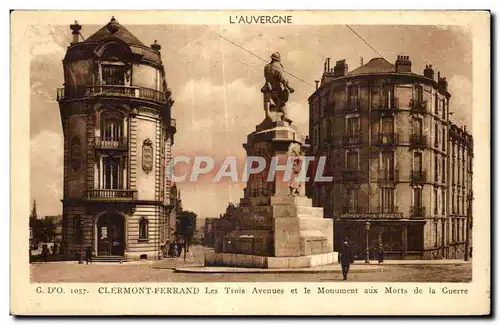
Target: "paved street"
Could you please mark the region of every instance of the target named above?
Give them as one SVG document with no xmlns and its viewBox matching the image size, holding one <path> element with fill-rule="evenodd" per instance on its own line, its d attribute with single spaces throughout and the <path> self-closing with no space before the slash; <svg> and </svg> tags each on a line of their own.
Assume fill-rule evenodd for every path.
<svg viewBox="0 0 500 325">
<path fill-rule="evenodd" d="M 31 281 L 36 282 L 250 282 L 305 282 L 342 281 L 340 269 L 327 272 L 313 273 L 242 273 L 238 274 L 194 273 L 178 273 L 168 268 L 153 268 L 151 262 L 130 262 L 122 264 L 104 264 L 80 265 L 75 262 L 55 262 L 44 264 L 31 264 Z M 466 282 L 472 280 L 472 271 L 471 264 L 461 264 L 457 265 L 447 264 L 423 265 L 373 265 L 367 266 L 354 264 L 349 275 L 349 281 L 398 282 Z M 179 261 L 179 267 L 184 261 Z"/>
</svg>

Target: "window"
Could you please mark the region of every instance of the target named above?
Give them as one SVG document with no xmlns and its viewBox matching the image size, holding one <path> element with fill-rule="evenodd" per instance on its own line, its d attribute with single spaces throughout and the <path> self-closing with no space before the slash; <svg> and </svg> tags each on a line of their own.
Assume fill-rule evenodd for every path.
<svg viewBox="0 0 500 325">
<path fill-rule="evenodd" d="M 394 213 L 394 189 L 392 188 L 382 188 L 380 189 L 381 197 L 381 201 L 382 213 Z"/>
<path fill-rule="evenodd" d="M 122 170 L 120 160 L 120 158 L 108 157 L 103 157 L 103 163 L 104 173 L 103 182 L 104 180 L 103 189 L 121 189 L 122 178 L 121 180 Z"/>
<path fill-rule="evenodd" d="M 422 153 L 420 152 L 414 152 L 413 161 L 413 170 L 418 172 L 422 171 Z"/>
<path fill-rule="evenodd" d="M 434 189 L 434 214 L 438 214 L 438 190 L 436 189 Z"/>
<path fill-rule="evenodd" d="M 439 113 L 438 102 L 438 97 L 437 92 L 434 97 L 435 101 L 434 105 L 435 107 L 435 114 L 437 115 Z"/>
<path fill-rule="evenodd" d="M 436 154 L 434 157 L 434 176 L 436 183 L 439 179 L 439 173 L 438 158 Z"/>
<path fill-rule="evenodd" d="M 435 133 L 434 131 L 435 139 L 434 137 L 435 141 L 435 147 L 438 147 L 439 145 L 439 127 L 437 123 L 435 125 Z"/>
<path fill-rule="evenodd" d="M 438 222 L 436 221 L 433 222 L 434 232 L 434 247 L 437 247 L 438 245 Z"/>
<path fill-rule="evenodd" d="M 382 117 L 381 122 L 381 133 L 384 134 L 390 134 L 394 132 L 394 121 L 392 117 Z"/>
<path fill-rule="evenodd" d="M 102 83 L 105 85 L 124 85 L 124 79 L 125 73 L 124 66 L 122 65 L 102 65 Z"/>
<path fill-rule="evenodd" d="M 453 188 L 452 193 L 451 201 L 452 209 L 452 214 L 455 214 L 455 191 Z"/>
<path fill-rule="evenodd" d="M 456 231 L 455 226 L 456 222 L 455 219 L 452 219 L 452 241 L 453 243 L 456 242 L 456 233 L 455 229 Z"/>
<path fill-rule="evenodd" d="M 331 141 L 332 137 L 332 132 L 333 128 L 331 119 L 327 119 L 326 124 L 326 132 L 325 136 L 326 140 Z"/>
<path fill-rule="evenodd" d="M 455 183 L 455 162 L 453 158 L 452 163 L 452 168 L 451 173 L 452 181 L 452 185 L 456 184 Z"/>
<path fill-rule="evenodd" d="M 423 134 L 423 130 L 422 119 L 414 118 L 413 121 L 412 125 L 413 129 L 413 134 L 415 135 L 419 135 L 419 136 Z"/>
<path fill-rule="evenodd" d="M 441 171 L 442 178 L 442 182 L 445 183 L 446 179 L 446 159 L 444 158 L 442 158 Z"/>
<path fill-rule="evenodd" d="M 347 188 L 347 207 L 349 212 L 355 212 L 358 206 L 358 189 L 356 188 Z"/>
<path fill-rule="evenodd" d="M 446 142 L 447 144 L 446 137 L 446 130 L 444 127 L 442 130 L 442 148 L 445 152 L 446 150 Z"/>
<path fill-rule="evenodd" d="M 359 134 L 360 130 L 359 119 L 358 117 L 353 117 L 355 118 L 347 118 L 347 135 L 350 137 L 357 137 Z"/>
<path fill-rule="evenodd" d="M 394 152 L 390 151 L 392 152 L 382 152 L 380 171 L 386 180 L 394 180 L 395 175 L 394 174 Z"/>
<path fill-rule="evenodd" d="M 442 189 L 441 192 L 441 200 L 442 198 L 441 206 L 442 210 L 441 208 L 442 215 L 445 215 L 446 211 L 446 194 L 445 189 Z"/>
<path fill-rule="evenodd" d="M 350 151 L 348 152 L 347 153 L 347 169 L 352 170 L 358 170 L 358 152 L 356 151 Z"/>
<path fill-rule="evenodd" d="M 148 239 L 149 231 L 149 223 L 148 219 L 147 219 L 143 217 L 143 218 L 140 219 L 139 224 L 139 239 L 142 240 L 146 240 Z"/>
<path fill-rule="evenodd" d="M 82 221 L 80 217 L 78 215 L 74 220 L 74 235 L 73 239 L 75 244 L 80 245 L 83 243 L 83 232 Z"/>
<path fill-rule="evenodd" d="M 423 87 L 420 85 L 416 85 L 415 88 L 415 100 L 421 102 L 423 101 Z"/>
<path fill-rule="evenodd" d="M 347 92 L 348 98 L 349 100 L 353 100 L 357 99 L 358 95 L 358 87 L 355 85 L 349 85 L 347 88 Z"/>
<path fill-rule="evenodd" d="M 423 206 L 422 205 L 422 188 L 420 187 L 416 187 L 414 188 L 413 189 L 413 200 L 414 206 L 419 207 Z"/>
<path fill-rule="evenodd" d="M 446 119 L 446 110 L 447 112 L 446 107 L 447 109 L 446 105 L 447 107 L 446 99 L 443 98 L 442 113 L 442 118 L 445 119 Z"/>
</svg>

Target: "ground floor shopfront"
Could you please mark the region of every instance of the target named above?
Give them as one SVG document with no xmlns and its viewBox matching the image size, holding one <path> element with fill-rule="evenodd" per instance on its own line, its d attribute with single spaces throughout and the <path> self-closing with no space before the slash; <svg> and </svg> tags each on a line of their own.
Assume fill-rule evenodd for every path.
<svg viewBox="0 0 500 325">
<path fill-rule="evenodd" d="M 353 219 L 334 220 L 334 247 L 337 252 L 345 238 L 348 238 L 354 249 L 355 259 L 366 259 L 367 251 L 370 259 L 376 259 L 380 247 L 383 247 L 384 259 L 460 259 L 464 258 L 465 246 L 465 242 L 459 242 L 451 244 L 446 243 L 445 236 L 442 236 L 443 240 L 437 244 L 431 244 L 430 236 L 433 236 L 426 227 L 426 219 L 414 220 L 407 219 L 393 220 Z"/>
<path fill-rule="evenodd" d="M 136 205 L 128 203 L 116 204 L 89 203 L 85 204 L 70 204 L 64 207 L 63 220 L 63 242 L 68 253 L 74 253 L 92 246 L 95 256 L 121 256 L 134 259 L 157 259 L 162 257 L 163 247 L 173 233 L 176 225 L 171 223 L 168 206 L 149 204 Z"/>
</svg>

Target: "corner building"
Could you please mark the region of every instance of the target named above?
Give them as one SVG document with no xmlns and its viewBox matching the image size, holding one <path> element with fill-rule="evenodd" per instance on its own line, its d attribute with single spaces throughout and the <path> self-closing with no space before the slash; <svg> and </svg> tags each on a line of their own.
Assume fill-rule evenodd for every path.
<svg viewBox="0 0 500 325">
<path fill-rule="evenodd" d="M 382 58 L 375 58 L 351 72 L 345 60 L 339 60 L 332 69 L 329 58 L 325 61 L 322 79 L 317 82 L 317 90 L 309 97 L 311 150 L 314 156 L 327 156 L 327 172 L 334 180 L 328 183 L 312 183 L 308 188 L 308 195 L 312 196 L 314 205 L 324 207 L 325 217 L 334 218 L 335 248 L 339 246 L 344 237 L 349 237 L 354 245 L 358 259 L 365 258 L 367 245 L 372 259 L 375 248 L 382 244 L 385 251 L 385 258 L 404 259 L 462 258 L 449 253 L 464 250 L 464 241 L 452 241 L 450 234 L 455 224 L 450 218 L 449 203 L 449 104 L 450 94 L 447 89 L 447 81 L 438 72 L 436 77 L 432 66 L 428 65 L 421 76 L 411 71 L 412 62 L 408 56 L 399 56 L 394 64 Z"/>
<path fill-rule="evenodd" d="M 148 48 L 113 18 L 108 24 L 82 42 L 81 27 L 76 21 L 71 27 L 73 40 L 63 61 L 64 71 L 64 86 L 57 93 L 64 136 L 63 242 L 67 250 L 76 251 L 91 245 L 99 256 L 120 256 L 152 259 L 159 258 L 161 247 L 169 237 L 171 227 L 175 228 L 170 219 L 170 184 L 166 176 L 166 167 L 171 158 L 171 148 L 176 130 L 175 120 L 171 118 L 172 99 L 166 81 L 160 53 L 161 46 L 155 42 Z"/>
</svg>

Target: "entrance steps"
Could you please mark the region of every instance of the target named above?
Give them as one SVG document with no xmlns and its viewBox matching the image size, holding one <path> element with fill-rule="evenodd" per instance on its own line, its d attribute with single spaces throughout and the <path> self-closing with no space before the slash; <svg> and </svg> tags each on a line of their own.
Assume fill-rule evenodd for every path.
<svg viewBox="0 0 500 325">
<path fill-rule="evenodd" d="M 122 256 L 95 256 L 92 258 L 92 262 L 103 262 L 116 263 L 120 263 L 127 262 L 128 261 L 126 257 Z"/>
</svg>

